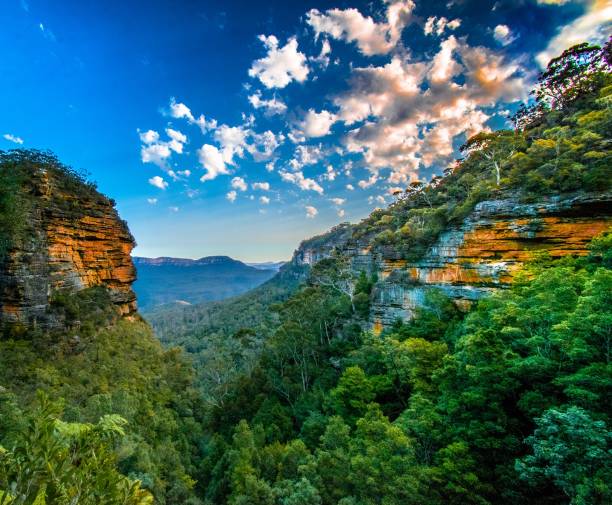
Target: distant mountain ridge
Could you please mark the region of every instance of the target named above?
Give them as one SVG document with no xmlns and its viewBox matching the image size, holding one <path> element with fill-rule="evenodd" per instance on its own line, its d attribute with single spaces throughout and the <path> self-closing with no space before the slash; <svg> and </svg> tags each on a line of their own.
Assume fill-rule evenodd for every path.
<svg viewBox="0 0 612 505">
<path fill-rule="evenodd" d="M 228 256 L 209 256 L 196 259 L 185 258 L 163 257 L 150 258 L 133 256 L 133 261 L 136 266 L 141 265 L 160 266 L 169 265 L 190 267 L 191 266 L 196 266 L 227 263 L 236 263 L 245 264 Z M 246 264 L 249 266 L 255 266 L 253 265 Z"/>
<path fill-rule="evenodd" d="M 137 271 L 137 280 L 133 286 L 137 294 L 139 307 L 144 311 L 150 310 L 157 306 L 175 303 L 182 305 L 221 300 L 241 294 L 260 285 L 272 277 L 278 270 L 272 262 L 270 268 L 266 268 L 262 265 L 251 266 L 227 256 L 210 256 L 196 259 L 165 257 L 150 258 L 142 257 L 132 257 Z"/>
<path fill-rule="evenodd" d="M 250 266 L 258 269 L 265 270 L 270 270 L 279 271 L 281 267 L 287 263 L 286 261 L 271 261 L 267 262 L 255 263 L 250 262 L 244 263 Z"/>
</svg>

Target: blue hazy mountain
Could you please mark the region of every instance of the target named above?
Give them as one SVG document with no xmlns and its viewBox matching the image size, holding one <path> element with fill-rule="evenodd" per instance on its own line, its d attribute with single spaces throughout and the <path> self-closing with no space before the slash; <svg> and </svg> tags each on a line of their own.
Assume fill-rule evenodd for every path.
<svg viewBox="0 0 612 505">
<path fill-rule="evenodd" d="M 278 269 L 275 264 L 251 266 L 226 256 L 208 256 L 196 260 L 190 259 L 166 257 L 152 258 L 134 257 L 133 261 L 137 271 L 137 280 L 134 285 L 140 310 L 147 311 L 157 306 L 171 303 L 190 304 L 201 302 L 220 300 L 241 294 L 263 283 L 272 277 Z"/>
</svg>

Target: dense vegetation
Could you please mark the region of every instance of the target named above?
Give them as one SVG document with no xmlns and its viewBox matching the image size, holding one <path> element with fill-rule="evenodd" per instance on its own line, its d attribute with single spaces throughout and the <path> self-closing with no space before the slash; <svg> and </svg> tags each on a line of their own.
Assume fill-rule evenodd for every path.
<svg viewBox="0 0 612 505">
<path fill-rule="evenodd" d="M 89 503 L 134 504 L 157 503 L 255 505 L 543 504 L 602 505 L 612 502 L 612 435 L 610 428 L 612 301 L 612 232 L 594 239 L 587 257 L 556 260 L 537 256 L 510 289 L 482 301 L 465 314 L 439 292 L 431 291 L 418 315 L 376 336 L 365 330 L 375 276 L 353 274 L 341 253 L 319 262 L 308 272 L 292 263 L 278 276 L 249 294 L 228 301 L 183 309 L 161 311 L 153 320 L 164 342 L 183 346 L 193 357 L 197 376 L 177 349 L 163 350 L 145 322 L 119 319 L 104 289 L 96 288 L 54 299 L 54 308 L 72 322 L 62 333 L 33 329 L 0 341 L 0 504 Z M 610 180 L 611 97 L 610 50 L 583 45 L 564 52 L 541 77 L 533 105 L 517 114 L 515 130 L 480 134 L 464 143 L 465 157 L 441 179 L 411 185 L 397 203 L 349 229 L 353 239 L 400 250 L 406 258 L 418 258 L 446 226 L 465 217 L 477 202 L 493 196 L 516 195 L 526 200 L 564 192 L 609 190 Z M 7 223 L 14 223 L 15 200 L 0 190 L 0 212 Z M 20 239 L 17 224 L 5 237 Z"/>
<path fill-rule="evenodd" d="M 249 319 L 232 309 L 248 309 L 248 297 L 214 307 L 228 326 L 222 329 L 214 317 L 202 315 L 210 306 L 181 309 L 179 344 L 196 354 L 198 380 L 209 407 L 205 421 L 205 455 L 197 483 L 208 503 L 251 504 L 488 504 L 542 503 L 602 504 L 610 501 L 611 447 L 609 396 L 612 382 L 610 359 L 611 237 L 606 234 L 595 241 L 589 258 L 554 261 L 538 258 L 510 290 L 480 303 L 466 316 L 440 293 L 432 292 L 417 318 L 376 336 L 361 331 L 369 309 L 369 293 L 377 279 L 348 273 L 341 255 L 319 262 L 309 274 L 308 282 L 288 299 Z M 441 179 L 411 185 L 394 206 L 378 211 L 352 229 L 352 240 L 369 240 L 375 247 L 399 249 L 406 258 L 418 259 L 445 227 L 464 218 L 480 200 L 514 195 L 526 201 L 562 193 L 610 189 L 610 97 L 609 50 L 584 45 L 565 52 L 541 78 L 534 106 L 519 111 L 516 130 L 480 134 L 465 142 L 464 157 Z M 175 342 L 170 330 L 176 312 L 169 311 L 152 320 L 169 342 Z"/>
<path fill-rule="evenodd" d="M 24 423 L 32 406 L 37 404 L 37 391 L 43 391 L 54 401 L 63 400 L 63 420 L 70 423 L 96 423 L 108 415 L 118 415 L 125 421 L 125 436 L 114 439 L 110 447 L 115 451 L 118 469 L 132 480 L 138 480 L 153 493 L 159 503 L 188 503 L 193 494 L 195 467 L 198 452 L 200 399 L 191 386 L 191 369 L 178 350 L 163 350 L 146 323 L 139 321 L 132 322 L 119 319 L 104 288 L 91 288 L 74 295 L 57 296 L 54 302 L 55 310 L 64 312 L 67 321 L 78 321 L 74 328 L 61 332 L 47 332 L 31 329 L 27 333 L 0 341 L 0 445 L 9 450 L 18 440 L 17 449 L 28 452 L 31 431 L 51 430 L 49 422 L 33 417 L 30 429 Z M 55 450 L 56 441 L 50 440 L 43 452 Z M 9 478 L 2 468 L 0 480 Z M 58 409 L 52 409 L 53 416 L 59 417 Z M 48 503 L 73 503 L 68 500 Z M 38 422 L 48 423 L 39 427 Z"/>
<path fill-rule="evenodd" d="M 465 317 L 442 295 L 433 295 L 417 319 L 397 326 L 380 336 L 363 335 L 350 326 L 350 300 L 317 286 L 306 287 L 279 308 L 281 324 L 260 354 L 259 361 L 218 398 L 219 406 L 210 412 L 206 462 L 201 476 L 209 503 L 288 504 L 561 503 L 602 504 L 610 502 L 612 473 L 609 399 L 612 387 L 610 356 L 612 281 L 612 234 L 594 240 L 589 258 L 535 262 L 509 291 L 483 301 Z"/>
</svg>

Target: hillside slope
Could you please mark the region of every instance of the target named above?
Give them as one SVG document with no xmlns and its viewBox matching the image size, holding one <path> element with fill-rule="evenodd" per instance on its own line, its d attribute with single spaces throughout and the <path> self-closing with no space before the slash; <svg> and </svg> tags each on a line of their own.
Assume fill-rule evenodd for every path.
<svg viewBox="0 0 612 505">
<path fill-rule="evenodd" d="M 129 254 L 134 244 L 126 224 L 118 216 L 113 202 L 96 191 L 95 187 L 48 153 L 20 150 L 0 153 L 0 378 L 0 497 L 5 489 L 17 497 L 15 503 L 93 503 L 151 505 L 151 495 L 139 486 L 152 492 L 157 504 L 186 504 L 193 500 L 201 399 L 192 386 L 192 369 L 178 350 L 164 350 L 136 311 L 135 297 L 131 287 L 135 271 Z"/>
<path fill-rule="evenodd" d="M 301 272 L 281 303 L 260 303 L 266 311 L 244 319 L 238 310 L 264 299 L 260 289 L 216 307 L 232 323 L 225 326 L 206 314 L 207 305 L 164 314 L 165 341 L 174 341 L 170 329 L 177 313 L 182 324 L 178 342 L 196 357 L 199 384 L 208 407 L 206 457 L 201 467 L 206 497 L 210 503 L 306 503 L 330 505 L 410 504 L 547 505 L 602 504 L 612 501 L 610 457 L 610 344 L 612 280 L 610 217 L 612 113 L 611 45 L 603 49 L 583 44 L 567 51 L 540 76 L 534 105 L 518 112 L 513 130 L 483 132 L 467 140 L 461 151 L 465 157 L 429 183 L 415 182 L 399 194 L 397 202 L 354 225 L 344 225 L 302 244 L 286 269 Z"/>
</svg>

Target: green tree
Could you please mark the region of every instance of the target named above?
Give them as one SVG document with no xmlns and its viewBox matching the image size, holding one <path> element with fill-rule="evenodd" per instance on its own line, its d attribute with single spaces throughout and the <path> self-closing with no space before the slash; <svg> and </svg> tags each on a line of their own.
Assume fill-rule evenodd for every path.
<svg viewBox="0 0 612 505">
<path fill-rule="evenodd" d="M 153 504 L 153 497 L 140 487 L 140 482 L 129 480 L 117 471 L 117 459 L 112 446 L 124 435 L 125 420 L 115 415 L 107 415 L 101 418 L 97 424 L 66 423 L 60 420 L 61 409 L 41 393 L 38 398 L 39 406 L 30 416 L 25 430 L 17 433 L 10 450 L 0 448 L 0 505 L 54 504 L 61 505 L 143 505 Z"/>
<path fill-rule="evenodd" d="M 533 484 L 546 480 L 550 480 L 569 497 L 572 505 L 592 505 L 610 503 L 612 499 L 612 490 L 610 486 L 612 479 L 612 433 L 603 421 L 595 420 L 584 410 L 578 407 L 571 406 L 560 410 L 548 409 L 541 418 L 536 419 L 536 428 L 532 436 L 528 437 L 526 441 L 534 453 L 516 461 L 516 469 L 521 479 Z"/>
</svg>

